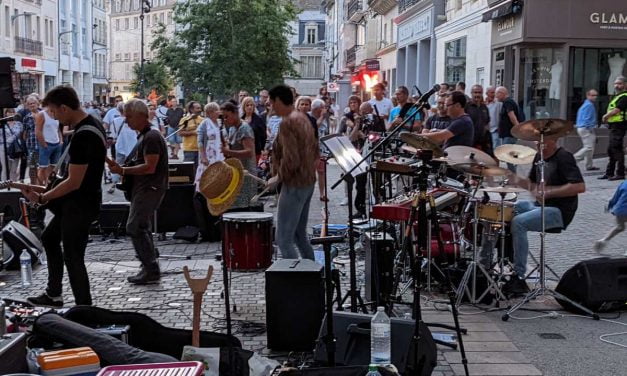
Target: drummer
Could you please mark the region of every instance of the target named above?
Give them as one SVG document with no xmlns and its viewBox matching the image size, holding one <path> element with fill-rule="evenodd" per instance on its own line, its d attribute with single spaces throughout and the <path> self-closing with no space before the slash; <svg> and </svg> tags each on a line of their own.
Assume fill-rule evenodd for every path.
<svg viewBox="0 0 627 376">
<path fill-rule="evenodd" d="M 582 175 L 572 154 L 563 148 L 558 146 L 556 139 L 547 139 L 544 148 L 545 170 L 545 229 L 565 229 L 573 219 L 578 206 L 578 194 L 585 192 L 585 185 Z M 540 195 L 536 168 L 532 168 L 527 179 L 513 173 L 509 174 L 510 182 L 531 192 L 536 198 L 536 202 L 524 200 L 516 202 L 511 228 L 514 256 L 514 276 L 503 286 L 503 292 L 508 295 L 524 294 L 530 290 L 524 280 L 527 268 L 528 245 L 527 232 L 531 231 L 540 232 L 542 227 L 541 209 L 539 205 Z M 482 251 L 482 256 L 491 255 L 493 245 L 487 244 Z M 533 165 L 541 158 L 539 152 L 535 157 Z M 491 261 L 491 256 L 487 258 L 483 257 L 486 262 Z"/>
<path fill-rule="evenodd" d="M 442 144 L 443 149 L 453 146 L 467 146 L 472 147 L 474 139 L 474 127 L 471 119 L 469 115 L 465 113 L 465 108 L 467 101 L 465 94 L 459 91 L 455 91 L 446 97 L 445 102 L 446 111 L 451 120 L 450 124 L 444 129 L 438 131 L 427 133 L 421 133 L 422 136 L 438 144 Z"/>
</svg>

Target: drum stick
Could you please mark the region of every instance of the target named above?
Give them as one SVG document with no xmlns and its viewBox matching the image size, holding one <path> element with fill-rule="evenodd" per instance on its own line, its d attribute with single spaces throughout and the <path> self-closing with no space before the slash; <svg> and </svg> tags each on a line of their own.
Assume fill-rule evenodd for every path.
<svg viewBox="0 0 627 376">
<path fill-rule="evenodd" d="M 257 204 L 258 201 L 260 197 L 270 190 L 270 186 L 268 186 L 265 188 L 259 193 L 254 196 L 253 197 L 250 201 L 250 204 L 253 205 Z"/>
<path fill-rule="evenodd" d="M 244 174 L 257 182 L 265 186 L 267 183 L 267 181 L 256 176 L 250 173 L 249 171 L 245 170 L 244 169 Z"/>
</svg>

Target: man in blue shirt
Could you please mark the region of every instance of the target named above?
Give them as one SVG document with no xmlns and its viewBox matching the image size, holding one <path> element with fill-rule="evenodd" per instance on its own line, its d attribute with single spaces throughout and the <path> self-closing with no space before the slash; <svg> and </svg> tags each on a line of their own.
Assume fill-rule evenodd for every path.
<svg viewBox="0 0 627 376">
<path fill-rule="evenodd" d="M 585 159 L 586 170 L 590 171 L 595 170 L 599 170 L 599 168 L 593 166 L 593 157 L 595 144 L 596 140 L 595 129 L 597 125 L 597 112 L 594 103 L 598 96 L 598 91 L 591 89 L 586 92 L 586 99 L 577 112 L 576 127 L 578 133 L 581 138 L 583 146 L 579 151 L 574 154 L 575 159 L 578 161 Z"/>
</svg>

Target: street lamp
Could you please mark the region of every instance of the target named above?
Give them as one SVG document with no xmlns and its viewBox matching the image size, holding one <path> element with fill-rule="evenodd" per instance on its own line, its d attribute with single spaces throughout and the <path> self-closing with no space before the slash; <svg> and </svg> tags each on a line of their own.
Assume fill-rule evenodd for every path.
<svg viewBox="0 0 627 376">
<path fill-rule="evenodd" d="M 35 13 L 29 12 L 23 12 L 25 13 L 14 15 L 12 15 L 10 19 L 12 24 L 16 18 L 24 16 L 30 16 L 35 15 Z"/>
<path fill-rule="evenodd" d="M 67 30 L 69 31 L 60 32 L 58 35 L 58 41 L 57 45 L 58 55 L 58 83 L 56 84 L 61 84 L 62 82 L 61 55 L 61 37 L 65 34 L 71 33 L 73 34 L 76 32 L 73 30 Z M 68 65 L 70 65 L 69 62 Z"/>
<path fill-rule="evenodd" d="M 150 12 L 151 8 L 150 0 L 143 0 L 142 3 L 140 16 L 141 28 L 141 39 L 140 44 L 141 42 L 140 53 L 140 74 L 139 81 L 140 97 L 144 98 L 145 95 L 144 90 L 145 81 L 144 68 L 144 14 Z"/>
</svg>

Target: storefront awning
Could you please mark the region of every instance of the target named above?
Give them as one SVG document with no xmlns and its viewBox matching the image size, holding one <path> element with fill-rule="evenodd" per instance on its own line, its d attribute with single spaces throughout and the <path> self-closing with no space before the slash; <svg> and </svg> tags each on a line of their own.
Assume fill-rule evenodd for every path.
<svg viewBox="0 0 627 376">
<path fill-rule="evenodd" d="M 488 11 L 483 13 L 482 18 L 482 22 L 488 22 L 494 19 L 497 19 L 508 15 L 513 13 L 512 1 L 507 1 L 507 2 L 492 9 Z"/>
</svg>

